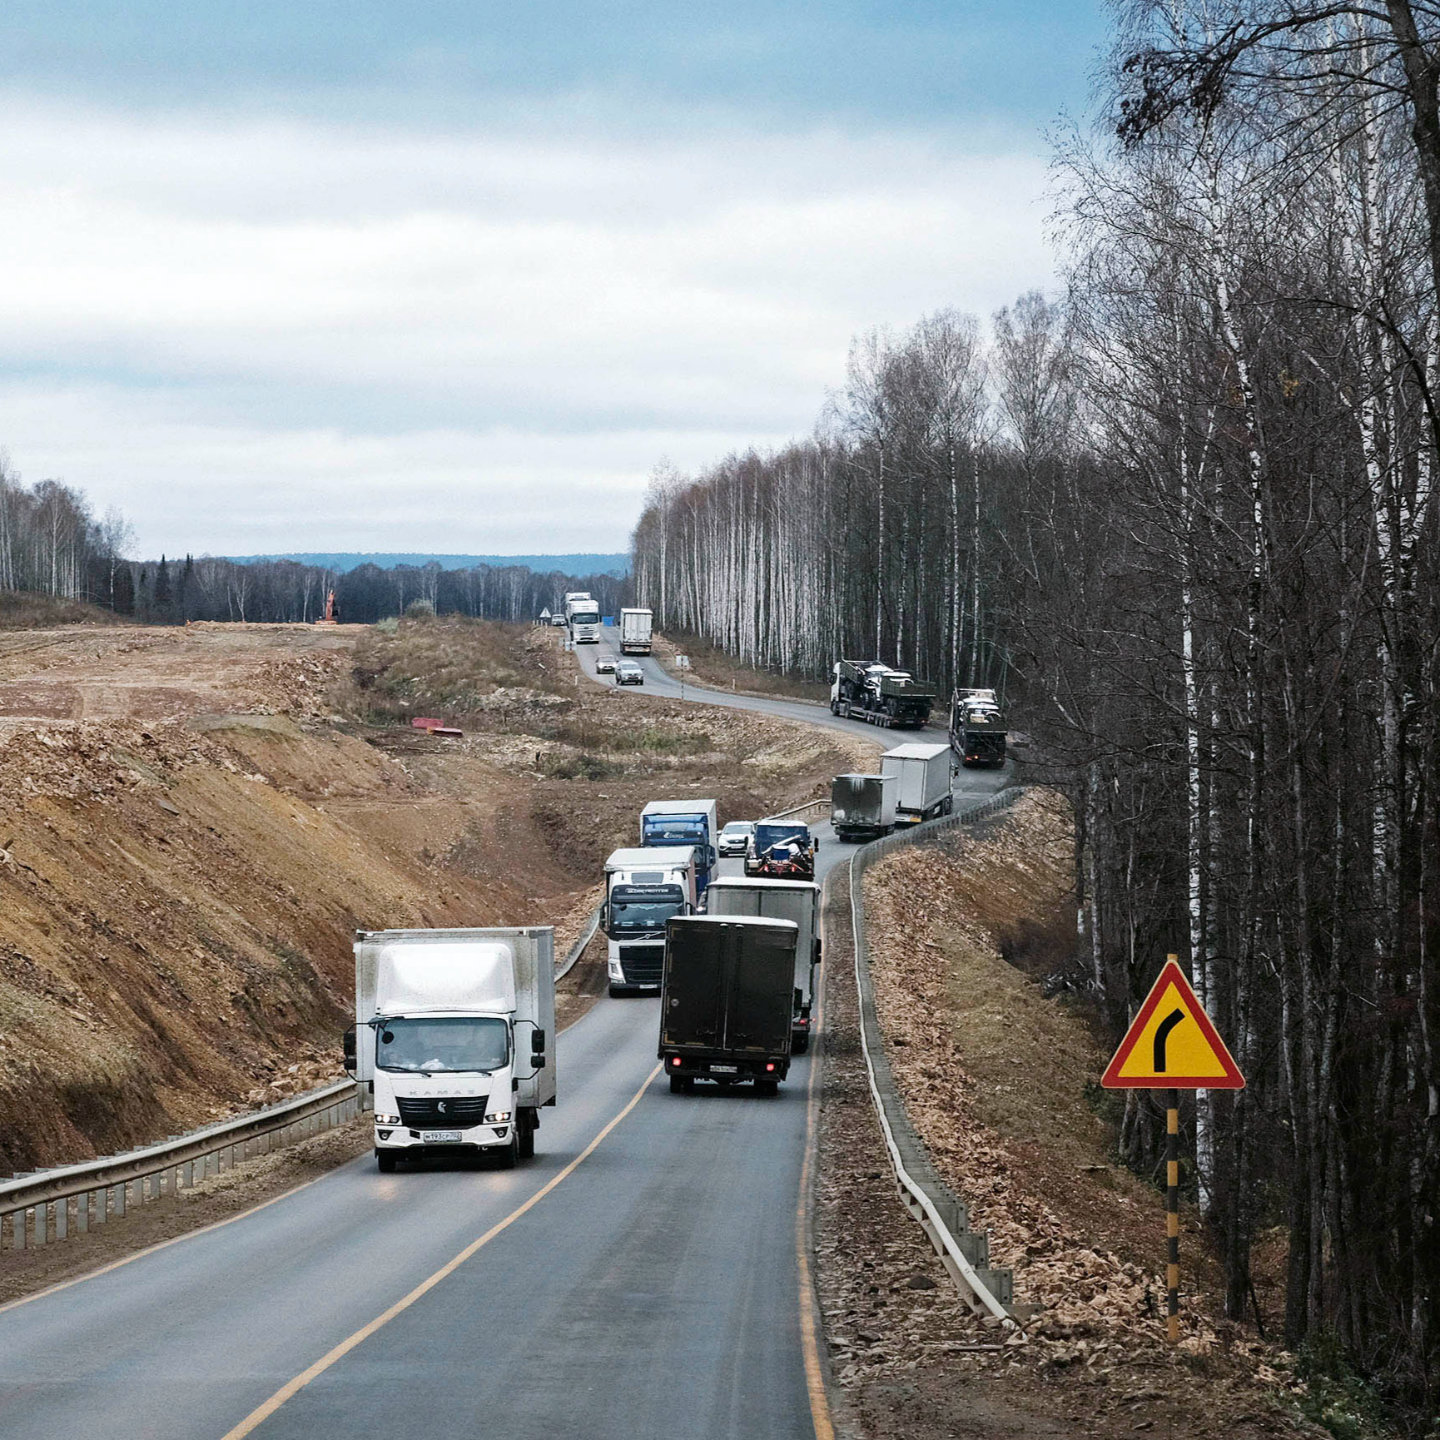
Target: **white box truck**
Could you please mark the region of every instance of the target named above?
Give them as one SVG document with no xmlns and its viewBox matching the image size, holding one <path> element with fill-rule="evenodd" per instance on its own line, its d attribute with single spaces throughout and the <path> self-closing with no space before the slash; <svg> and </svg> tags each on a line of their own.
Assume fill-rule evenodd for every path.
<svg viewBox="0 0 1440 1440">
<path fill-rule="evenodd" d="M 797 1054 L 808 1051 L 813 1024 L 816 967 L 821 959 L 821 943 L 819 935 L 820 886 L 814 882 L 726 876 L 713 880 L 707 894 L 707 915 L 718 917 L 756 917 L 793 922 L 798 928 L 794 973 L 794 1002 L 792 1012 L 791 1050 Z"/>
<path fill-rule="evenodd" d="M 696 906 L 695 852 L 692 846 L 618 848 L 605 861 L 606 897 L 602 911 L 602 927 L 607 937 L 609 994 L 613 997 L 628 993 L 658 991 L 662 982 L 665 928 L 670 916 L 692 914 Z"/>
<path fill-rule="evenodd" d="M 952 748 L 947 744 L 913 743 L 896 747 L 882 755 L 882 774 L 895 776 L 895 798 L 896 824 L 914 824 L 951 812 Z"/>
<path fill-rule="evenodd" d="M 652 801 L 644 806 L 641 813 L 640 842 L 643 847 L 689 845 L 695 847 L 695 870 L 697 902 L 702 899 L 718 861 L 718 806 L 714 798 L 674 801 Z"/>
<path fill-rule="evenodd" d="M 356 966 L 356 1019 L 345 1038 L 345 1063 L 360 1085 L 362 1106 L 373 1106 L 375 1154 L 381 1171 L 393 1171 L 399 1159 L 441 1154 L 490 1154 L 507 1168 L 533 1155 L 541 1108 L 556 1104 L 556 1064 L 545 1048 L 554 1034 L 554 931 L 549 926 L 463 929 L 416 929 L 358 932 L 354 947 Z"/>
<path fill-rule="evenodd" d="M 869 774 L 849 773 L 836 776 L 832 782 L 831 805 L 831 818 L 837 838 L 842 841 L 852 841 L 882 836 L 892 832 L 896 823 L 896 795 L 898 780 L 897 774 Z"/>
<path fill-rule="evenodd" d="M 634 654 L 649 655 L 652 650 L 652 635 L 653 613 L 649 608 L 622 608 L 620 612 L 620 649 L 622 654 Z"/>
</svg>

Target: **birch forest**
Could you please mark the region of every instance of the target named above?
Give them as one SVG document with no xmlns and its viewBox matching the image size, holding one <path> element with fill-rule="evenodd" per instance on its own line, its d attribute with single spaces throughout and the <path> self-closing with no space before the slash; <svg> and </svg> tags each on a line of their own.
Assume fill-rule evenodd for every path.
<svg viewBox="0 0 1440 1440">
<path fill-rule="evenodd" d="M 1334 1347 L 1391 1398 L 1435 1414 L 1440 1307 L 1439 753 L 1440 552 L 1433 484 L 1440 434 L 1436 397 L 1440 230 L 1440 8 L 1397 0 L 1371 6 L 1172 2 L 1121 8 L 1099 127 L 1072 129 L 1057 146 L 1057 225 L 1066 282 L 1055 296 L 1026 295 L 987 324 L 941 309 L 902 334 L 864 334 L 812 437 L 774 453 L 734 454 L 693 477 L 659 471 L 633 539 L 636 592 L 667 628 L 697 634 L 752 662 L 821 677 L 837 656 L 874 656 L 936 682 L 1003 686 L 1011 728 L 1028 738 L 1021 778 L 1060 786 L 1074 805 L 1077 933 L 1072 976 L 1116 1039 L 1169 951 L 1178 952 L 1249 1082 L 1241 1093 L 1202 1092 L 1185 1107 L 1186 1178 L 1224 1264 L 1228 1309 L 1299 1346 Z M 1159 1173 L 1164 1111 L 1132 1090 L 1120 1136 L 1125 1159 L 1144 1174 Z M 1261 1238 L 1286 1238 L 1284 1313 L 1262 1314 L 1252 1280 Z"/>
</svg>

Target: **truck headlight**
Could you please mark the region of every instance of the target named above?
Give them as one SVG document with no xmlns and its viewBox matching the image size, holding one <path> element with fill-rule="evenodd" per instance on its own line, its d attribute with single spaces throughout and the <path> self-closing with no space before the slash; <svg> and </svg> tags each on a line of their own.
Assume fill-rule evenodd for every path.
<svg viewBox="0 0 1440 1440">
<path fill-rule="evenodd" d="M 401 1116 L 392 1114 L 384 1114 L 376 1113 L 373 1118 L 376 1125 L 399 1125 L 401 1122 Z"/>
<path fill-rule="evenodd" d="M 492 1124 L 498 1124 L 510 1121 L 512 1112 L 506 1111 L 489 1112 L 485 1116 L 485 1123 Z"/>
<path fill-rule="evenodd" d="M 623 979 L 623 971 L 619 959 L 612 959 L 608 961 L 609 978 L 619 980 Z"/>
<path fill-rule="evenodd" d="M 846 811 L 842 808 L 836 809 L 832 808 L 832 820 L 844 820 L 846 817 Z"/>
</svg>

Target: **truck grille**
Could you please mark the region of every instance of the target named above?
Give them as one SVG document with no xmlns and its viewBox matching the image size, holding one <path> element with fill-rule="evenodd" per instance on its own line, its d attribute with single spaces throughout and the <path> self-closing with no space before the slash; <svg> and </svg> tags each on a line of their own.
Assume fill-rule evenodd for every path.
<svg viewBox="0 0 1440 1440">
<path fill-rule="evenodd" d="M 464 1129 L 482 1123 L 489 1096 L 413 1098 L 398 1098 L 398 1108 L 403 1124 L 416 1128 Z"/>
<path fill-rule="evenodd" d="M 627 984 L 642 985 L 657 985 L 661 983 L 663 968 L 664 948 L 662 944 L 627 946 L 622 949 L 622 966 Z"/>
</svg>

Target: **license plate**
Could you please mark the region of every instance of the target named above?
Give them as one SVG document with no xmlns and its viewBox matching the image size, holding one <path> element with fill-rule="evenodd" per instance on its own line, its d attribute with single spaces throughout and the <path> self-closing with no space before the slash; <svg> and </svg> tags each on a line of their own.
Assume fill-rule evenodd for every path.
<svg viewBox="0 0 1440 1440">
<path fill-rule="evenodd" d="M 426 1144 L 455 1143 L 461 1142 L 462 1132 L 458 1130 L 428 1130 L 421 1133 Z"/>
<path fill-rule="evenodd" d="M 738 1066 L 734 1065 L 716 1064 L 711 1064 L 708 1069 L 713 1073 L 738 1074 Z"/>
</svg>

